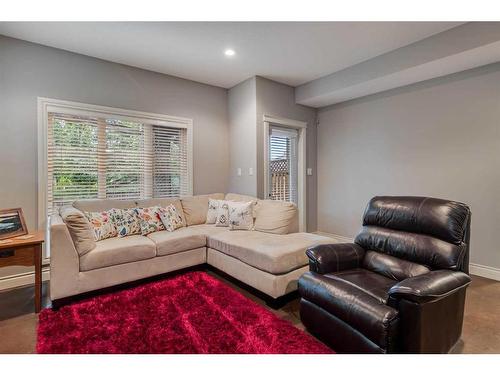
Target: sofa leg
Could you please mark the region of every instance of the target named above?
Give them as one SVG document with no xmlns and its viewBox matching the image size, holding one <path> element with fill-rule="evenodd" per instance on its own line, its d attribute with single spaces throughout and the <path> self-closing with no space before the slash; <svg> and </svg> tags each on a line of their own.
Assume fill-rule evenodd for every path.
<svg viewBox="0 0 500 375">
<path fill-rule="evenodd" d="M 295 291 L 282 296 L 277 298 L 273 298 L 269 297 L 265 299 L 266 305 L 275 310 L 278 310 L 282 308 L 288 303 L 293 300 L 297 299 L 299 297 L 298 292 L 299 291 Z"/>
<path fill-rule="evenodd" d="M 67 304 L 69 303 L 63 299 L 59 299 L 57 300 L 52 300 L 51 302 L 51 306 L 50 306 L 52 310 L 57 311 L 62 307 Z"/>
<path fill-rule="evenodd" d="M 284 301 L 280 298 L 278 298 L 272 299 L 274 298 L 270 298 L 265 301 L 267 306 L 274 310 L 278 310 L 285 306 L 286 305 L 286 301 Z"/>
</svg>

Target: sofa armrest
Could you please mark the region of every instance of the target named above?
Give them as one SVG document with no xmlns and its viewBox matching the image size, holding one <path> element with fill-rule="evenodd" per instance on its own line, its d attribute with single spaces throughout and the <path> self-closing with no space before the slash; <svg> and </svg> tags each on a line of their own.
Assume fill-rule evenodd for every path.
<svg viewBox="0 0 500 375">
<path fill-rule="evenodd" d="M 438 270 L 403 280 L 392 287 L 389 291 L 389 295 L 391 299 L 404 299 L 418 303 L 423 303 L 443 298 L 459 290 L 468 286 L 472 279 L 466 274 L 462 272 L 447 270 Z"/>
<path fill-rule="evenodd" d="M 357 244 L 351 243 L 341 243 L 339 244 L 322 244 L 311 247 L 306 250 L 306 255 L 308 256 L 309 260 L 310 271 L 321 274 L 340 271 L 359 267 L 365 254 L 365 250 Z"/>
<path fill-rule="evenodd" d="M 76 284 L 78 280 L 79 270 L 79 257 L 67 227 L 60 215 L 55 214 L 50 217 L 49 224 L 50 246 L 50 273 L 51 283 L 50 294 L 52 300 L 64 297 L 73 293 Z"/>
</svg>

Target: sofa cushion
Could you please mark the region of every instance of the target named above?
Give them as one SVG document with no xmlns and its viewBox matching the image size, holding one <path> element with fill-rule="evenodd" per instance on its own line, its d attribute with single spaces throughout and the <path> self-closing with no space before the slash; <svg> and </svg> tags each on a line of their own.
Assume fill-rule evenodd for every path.
<svg viewBox="0 0 500 375">
<path fill-rule="evenodd" d="M 246 195 L 237 194 L 233 193 L 229 193 L 225 195 L 225 200 L 229 201 L 240 202 L 252 202 L 255 204 L 257 203 L 259 199 L 258 198 Z"/>
<path fill-rule="evenodd" d="M 191 228 L 194 232 L 202 234 L 208 237 L 212 235 L 213 235 L 229 231 L 229 227 L 218 227 L 213 224 L 203 224 L 199 225 L 193 226 Z"/>
<path fill-rule="evenodd" d="M 181 198 L 181 201 L 184 214 L 186 219 L 186 223 L 188 226 L 191 225 L 204 224 L 206 221 L 208 209 L 208 202 L 209 198 L 220 200 L 224 199 L 224 194 L 220 193 L 213 193 L 215 194 L 199 195 Z"/>
<path fill-rule="evenodd" d="M 184 227 L 172 232 L 165 231 L 155 232 L 146 236 L 156 244 L 156 256 L 163 256 L 206 246 L 206 235 L 198 230 L 192 228 L 196 227 Z"/>
<path fill-rule="evenodd" d="M 264 232 L 278 234 L 284 234 L 293 233 L 298 231 L 298 210 L 295 204 L 290 202 L 270 200 L 259 200 L 256 205 L 255 209 L 256 215 L 254 230 Z"/>
<path fill-rule="evenodd" d="M 62 219 L 68 228 L 68 230 L 78 253 L 81 256 L 92 250 L 97 246 L 94 237 L 94 232 L 93 228 L 83 212 L 71 206 L 64 206 L 60 208 L 59 213 Z"/>
<path fill-rule="evenodd" d="M 306 272 L 299 280 L 299 292 L 302 298 L 320 307 L 355 329 L 382 348 L 387 348 L 391 346 L 390 339 L 394 334 L 398 326 L 398 311 L 393 308 L 386 305 L 378 299 L 369 294 L 364 290 L 359 288 L 354 284 L 338 278 L 333 278 L 309 272 Z M 374 274 L 379 277 L 384 276 Z"/>
<path fill-rule="evenodd" d="M 164 208 L 170 205 L 173 205 L 178 213 L 182 219 L 182 226 L 186 226 L 186 223 L 184 214 L 181 201 L 179 198 L 151 198 L 138 200 L 136 202 L 137 207 L 149 207 L 158 206 Z"/>
<path fill-rule="evenodd" d="M 136 206 L 135 200 L 108 199 L 85 199 L 81 200 L 75 200 L 72 205 L 76 208 L 82 211 L 87 212 L 99 212 L 109 210 L 113 208 L 124 209 L 137 207 Z"/>
<path fill-rule="evenodd" d="M 209 235 L 207 242 L 208 246 L 225 254 L 234 257 L 247 264 L 266 272 L 274 274 L 283 274 L 304 266 L 308 264 L 308 259 L 305 253 L 307 247 L 321 243 L 331 243 L 336 241 L 333 239 L 308 233 L 298 233 L 290 234 L 285 236 L 254 231 L 227 231 Z"/>
<path fill-rule="evenodd" d="M 86 271 L 126 263 L 134 262 L 155 257 L 156 255 L 156 247 L 154 242 L 148 238 L 140 235 L 132 235 L 134 236 L 112 238 L 97 242 L 95 249 L 80 257 L 80 271 Z"/>
</svg>

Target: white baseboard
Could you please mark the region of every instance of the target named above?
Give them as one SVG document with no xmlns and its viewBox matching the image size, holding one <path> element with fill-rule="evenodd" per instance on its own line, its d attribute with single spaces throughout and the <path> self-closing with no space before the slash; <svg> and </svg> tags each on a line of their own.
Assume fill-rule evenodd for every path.
<svg viewBox="0 0 500 375">
<path fill-rule="evenodd" d="M 469 270 L 472 275 L 480 276 L 486 278 L 495 280 L 500 281 L 500 269 L 488 266 L 471 263 L 470 262 Z"/>
<path fill-rule="evenodd" d="M 34 284 L 35 280 L 35 275 L 34 271 L 32 271 L 9 276 L 7 276 L 0 278 L 0 290 L 4 290 L 18 287 L 30 285 Z M 45 268 L 42 272 L 42 281 L 50 280 L 50 270 Z"/>
<path fill-rule="evenodd" d="M 470 263 L 469 270 L 472 275 L 480 276 L 486 278 L 495 280 L 500 281 L 500 269 L 488 266 Z M 351 242 L 354 240 L 351 238 L 331 233 L 316 231 L 315 234 L 331 237 L 335 239 L 339 240 L 339 242 Z"/>
</svg>

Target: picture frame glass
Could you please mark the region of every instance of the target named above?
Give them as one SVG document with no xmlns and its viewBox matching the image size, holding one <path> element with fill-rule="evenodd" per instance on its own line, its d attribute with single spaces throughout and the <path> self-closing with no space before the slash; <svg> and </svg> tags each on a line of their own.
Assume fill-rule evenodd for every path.
<svg viewBox="0 0 500 375">
<path fill-rule="evenodd" d="M 17 208 L 13 209 L 0 209 L 0 239 L 3 239 L 25 235 L 28 233 L 25 222 L 22 210 L 23 209 Z"/>
</svg>

